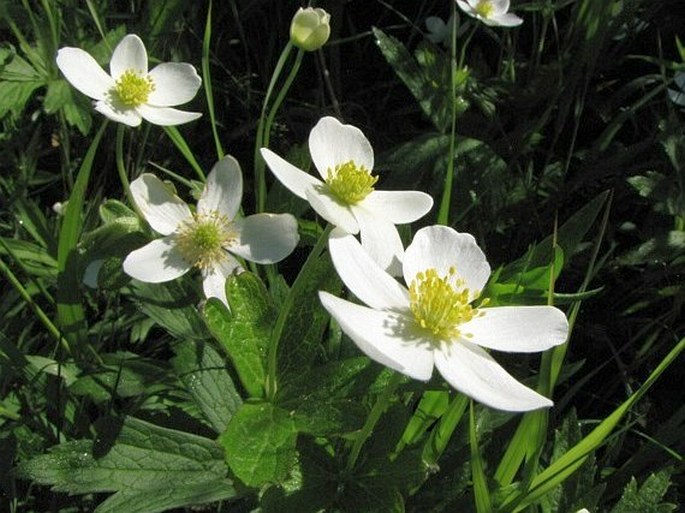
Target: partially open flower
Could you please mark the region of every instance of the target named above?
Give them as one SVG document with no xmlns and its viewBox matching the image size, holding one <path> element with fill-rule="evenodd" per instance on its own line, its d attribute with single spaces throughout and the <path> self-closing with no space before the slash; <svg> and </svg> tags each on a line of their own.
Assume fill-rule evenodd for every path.
<svg viewBox="0 0 685 513">
<path fill-rule="evenodd" d="M 520 383 L 500 366 L 486 349 L 511 352 L 539 352 L 566 341 L 569 324 L 563 312 L 551 306 L 529 306 L 487 307 L 487 300 L 479 296 L 490 275 L 490 266 L 472 236 L 444 226 L 429 226 L 418 231 L 406 251 L 403 265 L 404 287 L 379 267 L 362 248 L 355 238 L 337 229 L 332 232 L 329 244 L 331 258 L 340 277 L 349 290 L 369 307 L 360 305 L 336 297 L 326 292 L 319 292 L 322 304 L 345 332 L 368 357 L 407 376 L 424 381 L 430 380 L 434 366 L 452 387 L 470 397 L 493 408 L 509 411 L 528 411 L 553 405 L 550 400 Z"/>
<path fill-rule="evenodd" d="M 330 36 L 330 16 L 324 9 L 308 7 L 306 8 L 299 8 L 292 20 L 290 30 L 290 38 L 292 43 L 299 48 L 306 51 L 314 51 L 322 47 L 328 40 Z"/>
<path fill-rule="evenodd" d="M 467 14 L 480 20 L 487 25 L 492 26 L 514 27 L 523 23 L 522 19 L 514 14 L 509 12 L 510 0 L 456 0 L 459 7 Z"/>
<path fill-rule="evenodd" d="M 68 81 L 79 91 L 95 100 L 95 110 L 115 121 L 131 126 L 139 126 L 142 118 L 153 124 L 167 126 L 182 124 L 199 118 L 201 113 L 181 111 L 170 107 L 189 102 L 196 94 L 201 84 L 201 80 L 194 67 L 187 63 L 161 63 L 148 72 L 148 59 L 145 47 L 141 39 L 136 35 L 131 34 L 124 37 L 114 50 L 110 63 L 110 74 L 106 73 L 90 54 L 78 48 L 68 47 L 59 50 L 56 59 L 57 65 Z"/>
<path fill-rule="evenodd" d="M 123 270 L 132 277 L 144 282 L 155 283 L 173 280 L 195 267 L 201 271 L 203 278 L 203 289 L 207 297 L 216 297 L 226 303 L 225 282 L 228 275 L 243 270 L 233 254 L 253 262 L 264 264 L 276 263 L 290 254 L 299 240 L 296 218 L 289 214 L 258 214 L 245 217 L 238 217 L 242 195 L 242 174 L 238 163 L 233 157 L 227 156 L 215 165 L 207 178 L 207 183 L 194 211 L 153 174 L 143 174 L 131 183 L 131 191 L 138 208 L 153 229 L 164 236 L 130 253 L 123 262 Z"/>
</svg>

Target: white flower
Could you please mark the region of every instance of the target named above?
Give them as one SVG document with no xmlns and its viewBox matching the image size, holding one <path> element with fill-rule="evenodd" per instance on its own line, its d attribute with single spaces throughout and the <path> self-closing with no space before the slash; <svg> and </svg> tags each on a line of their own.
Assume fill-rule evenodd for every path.
<svg viewBox="0 0 685 513">
<path fill-rule="evenodd" d="M 201 113 L 181 111 L 170 107 L 186 103 L 194 97 L 201 84 L 201 80 L 193 66 L 187 63 L 161 63 L 148 72 L 148 59 L 145 47 L 141 39 L 136 35 L 126 35 L 115 48 L 110 61 L 110 74 L 106 73 L 90 54 L 78 48 L 68 47 L 59 50 L 56 59 L 57 65 L 68 81 L 78 90 L 95 100 L 95 109 L 112 120 L 131 126 L 139 126 L 142 118 L 153 124 L 167 126 L 185 123 L 199 118 Z"/>
<path fill-rule="evenodd" d="M 685 72 L 678 72 L 675 74 L 674 81 L 677 89 L 668 88 L 668 94 L 671 101 L 678 106 L 685 107 Z"/>
<path fill-rule="evenodd" d="M 568 332 L 568 323 L 562 311 L 550 306 L 506 307 L 486 308 L 487 300 L 475 303 L 490 274 L 490 266 L 472 236 L 444 226 L 431 226 L 419 230 L 406 250 L 403 267 L 404 280 L 410 287 L 405 288 L 377 266 L 353 237 L 334 230 L 329 241 L 330 253 L 337 272 L 350 291 L 369 307 L 358 305 L 321 291 L 319 295 L 323 305 L 345 332 L 367 356 L 407 376 L 424 381 L 429 380 L 435 366 L 446 381 L 457 390 L 478 401 L 493 408 L 510 411 L 525 411 L 551 406 L 553 402 L 515 380 L 483 348 L 512 352 L 533 352 L 542 351 L 564 342 Z"/>
<path fill-rule="evenodd" d="M 520 17 L 508 12 L 510 5 L 510 0 L 456 0 L 459 7 L 467 14 L 480 20 L 487 25 L 492 26 L 514 27 L 520 25 L 523 21 Z"/>
<path fill-rule="evenodd" d="M 429 195 L 419 191 L 376 191 L 373 187 L 377 180 L 371 173 L 374 162 L 374 153 L 369 141 L 358 128 L 340 123 L 336 118 L 324 117 L 313 128 L 309 137 L 309 147 L 312 160 L 323 181 L 295 167 L 268 149 L 261 148 L 262 156 L 275 176 L 296 195 L 308 201 L 316 212 L 333 225 L 351 234 L 360 233 L 362 245 L 380 266 L 394 275 L 400 274 L 404 249 L 395 224 L 411 223 L 426 214 L 432 208 L 433 200 Z"/>
<path fill-rule="evenodd" d="M 279 261 L 291 253 L 298 241 L 297 222 L 291 214 L 259 214 L 237 218 L 242 196 L 242 174 L 238 162 L 230 155 L 215 164 L 207 178 L 207 182 L 194 212 L 160 180 L 152 174 L 143 174 L 131 183 L 131 191 L 138 208 L 152 228 L 163 236 L 130 253 L 123 262 L 123 270 L 132 277 L 144 282 L 157 283 L 172 280 L 184 274 L 193 267 L 199 268 L 203 277 L 203 289 L 207 297 L 217 297 L 226 303 L 225 282 L 228 275 L 243 270 L 231 253 L 250 261 L 262 264 L 271 264 Z"/>
</svg>

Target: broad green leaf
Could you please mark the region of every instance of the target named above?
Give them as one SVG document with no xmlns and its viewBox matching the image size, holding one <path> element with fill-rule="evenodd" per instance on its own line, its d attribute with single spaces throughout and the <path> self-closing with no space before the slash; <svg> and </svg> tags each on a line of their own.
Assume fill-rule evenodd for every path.
<svg viewBox="0 0 685 513">
<path fill-rule="evenodd" d="M 198 485 L 208 482 L 216 482 L 226 478 L 226 469 L 220 448 L 215 441 L 192 434 L 157 426 L 128 416 L 122 421 L 113 418 L 102 420 L 96 441 L 83 440 L 67 442 L 52 448 L 48 454 L 41 455 L 25 462 L 18 467 L 20 475 L 37 483 L 52 486 L 52 490 L 74 494 L 100 492 L 150 492 L 159 489 L 161 482 L 167 487 Z"/>
<path fill-rule="evenodd" d="M 400 450 L 406 445 L 410 445 L 416 443 L 426 432 L 447 410 L 449 403 L 449 393 L 445 391 L 426 390 L 423 394 L 410 421 L 408 422 L 403 435 L 402 440 L 398 449 Z"/>
<path fill-rule="evenodd" d="M 71 91 L 69 83 L 65 80 L 53 80 L 48 83 L 47 88 L 47 92 L 44 99 L 44 108 L 48 114 L 53 114 L 63 107 L 66 104 L 71 101 Z"/>
<path fill-rule="evenodd" d="M 668 513 L 677 509 L 677 505 L 662 502 L 663 498 L 671 484 L 670 478 L 671 470 L 665 469 L 655 474 L 651 474 L 639 488 L 637 482 L 633 477 L 624 489 L 621 499 L 611 511 L 611 513 L 632 513 L 636 512 L 645 513 Z"/>
<path fill-rule="evenodd" d="M 21 266 L 28 272 L 34 276 L 49 277 L 56 278 L 57 268 L 57 261 L 51 256 L 46 248 L 25 240 L 0 238 L 0 255 L 6 255 L 21 262 Z"/>
<path fill-rule="evenodd" d="M 379 47 L 385 58 L 408 88 L 417 100 L 421 108 L 434 124 L 439 131 L 444 132 L 450 121 L 449 97 L 451 93 L 449 89 L 449 68 L 446 78 L 443 72 L 441 77 L 430 77 L 400 41 L 377 28 L 373 28 L 373 32 Z M 422 61 L 426 62 L 426 55 L 421 55 Z"/>
<path fill-rule="evenodd" d="M 230 480 L 223 479 L 185 485 L 181 483 L 171 487 L 164 483 L 157 488 L 139 491 L 121 491 L 111 496 L 97 507 L 94 513 L 152 513 L 162 512 L 177 508 L 184 508 L 184 510 L 194 510 L 195 506 L 233 499 L 239 496 Z"/>
<path fill-rule="evenodd" d="M 305 282 L 300 284 L 299 292 L 293 299 L 293 303 L 283 329 L 278 350 L 278 365 L 279 381 L 288 380 L 290 375 L 298 375 L 308 369 L 318 361 L 322 361 L 323 349 L 321 342 L 323 333 L 328 325 L 330 317 L 321 305 L 317 292 L 322 290 L 337 294 L 340 289 L 340 281 L 327 254 L 323 254 L 317 261 L 306 278 Z"/>
<path fill-rule="evenodd" d="M 268 483 L 280 483 L 284 481 L 295 464 L 297 432 L 294 421 L 289 412 L 265 402 L 243 403 L 231 419 L 225 432 L 220 436 L 219 441 L 224 448 L 226 461 L 235 475 L 248 486 L 258 487 Z"/>
<path fill-rule="evenodd" d="M 211 332 L 222 346 L 230 358 L 244 387 L 251 397 L 262 397 L 264 393 L 265 371 L 265 359 L 273 325 L 276 316 L 274 306 L 262 281 L 255 274 L 244 272 L 236 276 L 229 277 L 226 286 L 227 295 L 230 306 L 230 311 L 218 300 L 210 299 L 203 310 L 204 318 Z"/>
<path fill-rule="evenodd" d="M 174 369 L 211 427 L 218 433 L 222 433 L 226 428 L 232 416 L 239 407 L 242 401 L 235 388 L 223 358 L 208 344 L 201 342 L 182 342 L 174 346 L 176 356 L 172 361 Z"/>
<path fill-rule="evenodd" d="M 11 113 L 16 116 L 20 115 L 36 89 L 44 85 L 44 79 L 28 62 L 11 50 L 4 48 L 0 48 L 0 60 L 3 64 L 0 68 L 0 119 L 9 113 Z"/>
<path fill-rule="evenodd" d="M 140 310 L 165 329 L 176 338 L 183 340 L 204 340 L 208 338 L 209 334 L 200 314 L 194 305 L 199 299 L 197 295 L 187 290 L 182 280 L 177 280 L 164 283 L 145 283 L 133 280 L 128 287 L 129 297 L 134 300 Z"/>
<path fill-rule="evenodd" d="M 102 355 L 102 364 L 92 371 L 85 373 L 70 384 L 69 390 L 74 394 L 88 396 L 96 402 L 108 401 L 114 397 L 133 397 L 152 393 L 154 386 L 162 382 L 165 378 L 167 371 L 160 363 L 131 353 L 123 352 Z"/>
</svg>

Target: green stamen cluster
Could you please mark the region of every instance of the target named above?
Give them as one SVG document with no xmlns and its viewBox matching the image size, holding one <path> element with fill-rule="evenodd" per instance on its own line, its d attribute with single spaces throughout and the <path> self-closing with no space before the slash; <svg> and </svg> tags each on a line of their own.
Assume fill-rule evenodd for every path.
<svg viewBox="0 0 685 513">
<path fill-rule="evenodd" d="M 490 0 L 481 0 L 475 8 L 475 10 L 478 14 L 484 18 L 489 18 L 492 14 L 494 10 L 494 6 Z"/>
<path fill-rule="evenodd" d="M 356 204 L 365 198 L 374 190 L 373 186 L 377 181 L 379 177 L 371 175 L 370 171 L 362 166 L 357 166 L 353 160 L 336 166 L 334 170 L 328 169 L 325 181 L 332 193 L 341 201 L 345 204 L 352 205 Z"/>
<path fill-rule="evenodd" d="M 177 231 L 176 245 L 183 258 L 194 266 L 206 270 L 213 267 L 226 257 L 226 248 L 232 245 L 238 235 L 227 218 L 215 211 L 203 214 L 194 213 L 192 219 L 181 224 Z"/>
<path fill-rule="evenodd" d="M 470 292 L 468 288 L 463 288 L 464 280 L 452 278 L 457 274 L 453 266 L 445 277 L 440 277 L 434 267 L 418 273 L 409 286 L 410 308 L 418 324 L 423 328 L 431 331 L 433 335 L 444 340 L 458 338 L 461 334 L 459 328 L 461 324 L 469 321 L 481 313 L 469 304 L 469 296 Z M 456 291 L 455 286 L 461 289 Z"/>
<path fill-rule="evenodd" d="M 154 81 L 148 76 L 142 76 L 131 70 L 126 70 L 117 80 L 115 84 L 114 92 L 119 101 L 124 105 L 128 107 L 136 107 L 147 102 L 149 95 L 155 88 Z"/>
</svg>

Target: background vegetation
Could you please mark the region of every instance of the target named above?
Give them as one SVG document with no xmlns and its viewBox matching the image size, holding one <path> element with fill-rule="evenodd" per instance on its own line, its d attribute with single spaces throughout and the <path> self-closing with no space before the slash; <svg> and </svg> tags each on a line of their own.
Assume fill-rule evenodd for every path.
<svg viewBox="0 0 685 513">
<path fill-rule="evenodd" d="M 544 300 L 549 283 L 550 237 L 555 233 L 563 250 L 563 271 L 554 282 L 555 301 L 575 322 L 556 389 L 545 442 L 538 457 L 548 465 L 630 397 L 682 339 L 685 259 L 685 125 L 674 76 L 685 69 L 685 6 L 677 0 L 533 0 L 512 3 L 525 24 L 512 30 L 477 27 L 461 62 L 456 152 L 449 155 L 450 70 L 448 46 L 428 41 L 425 20 L 430 15 L 448 19 L 453 5 L 447 0 L 317 2 L 331 13 L 332 37 L 322 51 L 308 55 L 274 124 L 270 147 L 295 162 L 307 163 L 306 137 L 320 116 L 333 115 L 361 128 L 374 145 L 383 188 L 416 188 L 441 198 L 448 158 L 456 159 L 450 225 L 475 235 L 498 274 L 492 297 L 516 296 L 520 302 Z M 121 258 L 147 240 L 143 228 L 115 200 L 123 200 L 114 160 L 115 130 L 106 130 L 94 159 L 83 210 L 78 262 L 65 261 L 59 250 L 65 228 L 56 203 L 68 200 L 102 118 L 59 74 L 54 58 L 60 46 L 84 47 L 106 65 L 112 48 L 127 33 L 140 34 L 154 58 L 194 63 L 210 87 L 219 141 L 244 167 L 247 192 L 252 190 L 254 137 L 267 88 L 299 1 L 229 0 L 214 3 L 208 32 L 208 3 L 177 0 L 136 1 L 2 0 L 0 4 L 0 271 L 0 502 L 7 511 L 90 511 L 111 493 L 132 486 L 123 475 L 117 487 L 73 485 L 55 462 L 36 459 L 58 444 L 108 440 L 106 432 L 128 415 L 150 424 L 127 421 L 124 431 L 132 439 L 151 425 L 215 437 L 226 419 L 203 420 L 188 377 L 194 361 L 190 344 L 207 344 L 206 357 L 229 374 L 213 346 L 206 325 L 192 307 L 200 301 L 196 284 L 184 281 L 159 288 L 131 282 L 120 271 Z M 574 512 L 581 507 L 614 513 L 670 511 L 683 501 L 685 436 L 684 371 L 680 359 L 637 401 L 573 476 L 527 507 L 529 511 Z M 475 511 L 468 467 L 468 422 L 462 422 L 428 469 L 417 470 L 410 461 L 397 466 L 392 497 L 382 497 L 367 480 L 346 485 L 346 493 L 366 498 L 334 506 L 345 511 Z M 132 177 L 145 170 L 194 177 L 191 167 L 162 128 L 145 126 L 126 135 L 127 165 Z M 486 411 L 478 419 L 486 474 L 513 488 L 523 479 L 503 478 L 497 457 L 514 436 L 519 422 Z M 301 215 L 301 247 L 279 268 L 289 284 L 314 241 L 318 229 L 310 212 L 276 185 L 271 186 L 267 209 Z M 197 123 L 179 128 L 201 167 L 208 171 L 217 158 L 206 94 L 197 96 L 190 109 L 207 113 Z M 231 494 L 202 495 L 207 511 L 251 511 L 257 499 L 234 480 Z M 306 495 L 290 481 L 283 490 L 271 488 L 261 506 L 266 511 L 309 511 Z M 58 311 L 77 304 L 71 318 L 84 333 L 78 348 L 49 331 L 42 317 L 65 319 Z M 409 445 L 436 439 L 445 408 L 436 407 Z M 105 259 L 97 290 L 78 285 L 88 262 Z M 299 443 L 301 474 L 309 476 L 320 447 Z M 417 411 L 416 394 L 378 428 L 388 440 L 394 417 Z M 372 439 L 368 457 L 389 452 L 380 437 Z M 476 23 L 462 15 L 462 43 Z M 344 340 L 339 357 L 359 355 Z M 240 403 L 241 389 L 220 392 Z M 254 196 L 246 195 L 244 209 L 254 212 Z M 361 418 L 372 404 L 364 395 Z M 505 494 L 497 506 L 508 512 Z M 421 223 L 434 224 L 436 211 Z"/>
</svg>

